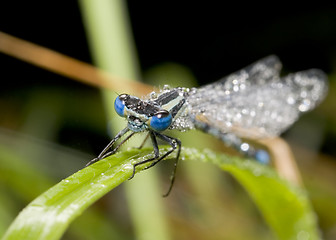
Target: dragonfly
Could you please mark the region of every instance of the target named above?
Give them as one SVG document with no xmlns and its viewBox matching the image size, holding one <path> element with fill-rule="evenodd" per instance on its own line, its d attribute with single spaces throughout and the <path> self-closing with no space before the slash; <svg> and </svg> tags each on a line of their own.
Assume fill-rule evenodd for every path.
<svg viewBox="0 0 336 240">
<path fill-rule="evenodd" d="M 255 148 L 244 139 L 253 139 L 270 138 L 278 136 L 292 125 L 302 113 L 312 110 L 325 98 L 328 89 L 327 78 L 324 72 L 314 69 L 293 73 L 281 78 L 280 73 L 282 65 L 278 57 L 271 55 L 256 62 L 215 82 L 199 88 L 187 88 L 183 87 L 171 88 L 166 86 L 162 89 L 143 98 L 139 98 L 128 94 L 120 94 L 115 100 L 114 105 L 116 113 L 127 120 L 127 126 L 116 135 L 98 156 L 90 161 L 87 166 L 92 164 L 113 154 L 129 139 L 136 134 L 143 132 L 148 132 L 145 142 L 149 136 L 153 145 L 154 157 L 134 164 L 131 179 L 133 178 L 137 167 L 146 163 L 151 163 L 146 169 L 152 167 L 177 150 L 169 189 L 164 196 L 168 196 L 174 183 L 177 166 L 181 150 L 181 141 L 164 133 L 165 130 L 174 130 L 185 131 L 193 129 L 197 129 L 214 136 L 222 141 L 226 145 L 235 149 L 246 157 L 255 159 L 262 163 L 267 163 L 270 157 L 267 151 Z M 169 144 L 172 148 L 160 156 L 157 138 Z M 113 147 L 119 139 L 120 143 Z"/>
</svg>

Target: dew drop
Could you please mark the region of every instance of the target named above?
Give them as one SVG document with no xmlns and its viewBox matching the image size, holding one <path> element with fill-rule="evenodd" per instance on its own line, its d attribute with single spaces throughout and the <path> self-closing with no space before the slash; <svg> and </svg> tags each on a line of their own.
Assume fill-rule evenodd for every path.
<svg viewBox="0 0 336 240">
<path fill-rule="evenodd" d="M 244 108 L 241 110 L 241 112 L 242 114 L 247 115 L 249 113 L 248 109 Z"/>
<path fill-rule="evenodd" d="M 289 96 L 287 99 L 287 103 L 291 105 L 293 105 L 295 102 L 295 100 L 293 96 Z"/>
<path fill-rule="evenodd" d="M 248 151 L 249 147 L 249 144 L 247 143 L 242 143 L 240 147 L 241 150 L 245 152 Z"/>
<path fill-rule="evenodd" d="M 133 166 L 130 164 L 125 164 L 124 167 L 125 170 L 129 169 L 133 169 Z"/>
<path fill-rule="evenodd" d="M 164 91 L 170 90 L 170 86 L 168 85 L 164 85 L 163 88 Z"/>
<path fill-rule="evenodd" d="M 260 176 L 262 172 L 260 168 L 256 168 L 253 170 L 253 174 L 258 177 L 259 176 Z"/>
<path fill-rule="evenodd" d="M 311 103 L 309 99 L 306 99 L 301 102 L 303 103 L 299 105 L 299 109 L 301 112 L 305 112 L 309 110 Z"/>
<path fill-rule="evenodd" d="M 302 98 L 306 98 L 308 94 L 307 91 L 302 91 L 300 94 L 301 99 Z"/>
<path fill-rule="evenodd" d="M 157 93 L 154 91 L 150 93 L 150 98 L 153 99 L 157 98 Z"/>
</svg>

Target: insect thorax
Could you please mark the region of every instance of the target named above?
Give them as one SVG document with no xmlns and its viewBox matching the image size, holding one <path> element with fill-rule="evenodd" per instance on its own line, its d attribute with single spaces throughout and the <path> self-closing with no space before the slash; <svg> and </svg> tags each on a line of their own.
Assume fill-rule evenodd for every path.
<svg viewBox="0 0 336 240">
<path fill-rule="evenodd" d="M 188 104 L 187 99 L 189 95 L 194 91 L 196 91 L 195 87 L 190 89 L 181 87 L 171 89 L 167 86 L 163 86 L 165 87 L 158 92 L 152 92 L 149 96 L 149 101 L 153 101 L 158 105 L 172 114 L 173 120 L 171 126 L 168 128 L 181 131 L 185 131 L 195 128 L 193 123 L 188 115 Z"/>
</svg>

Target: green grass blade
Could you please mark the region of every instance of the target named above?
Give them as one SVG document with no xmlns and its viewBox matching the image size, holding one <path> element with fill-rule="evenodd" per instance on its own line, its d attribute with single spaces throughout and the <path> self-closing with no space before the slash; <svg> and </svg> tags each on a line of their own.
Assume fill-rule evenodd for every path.
<svg viewBox="0 0 336 240">
<path fill-rule="evenodd" d="M 72 221 L 97 200 L 114 188 L 129 178 L 133 168 L 131 164 L 132 159 L 139 157 L 138 152 L 134 151 L 123 152 L 115 155 L 110 158 L 101 161 L 91 166 L 81 170 L 54 186 L 30 203 L 18 216 L 5 234 L 4 239 L 59 239 Z"/>
<path fill-rule="evenodd" d="M 200 151 L 193 149 L 185 149 L 182 154 L 185 159 L 201 159 L 205 162 L 210 162 L 233 175 L 247 191 L 261 212 L 270 228 L 273 230 L 278 239 L 320 239 L 316 216 L 312 209 L 311 204 L 304 190 L 287 182 L 279 177 L 275 171 L 267 166 L 259 164 L 255 161 L 246 160 L 235 157 L 228 157 L 222 154 L 216 154 L 208 150 Z"/>
<path fill-rule="evenodd" d="M 129 178 L 133 169 L 132 164 L 152 156 L 152 149 L 133 149 L 128 151 L 118 153 L 91 166 L 81 170 L 56 185 L 41 195 L 27 206 L 19 215 L 5 234 L 4 239 L 59 239 L 72 221 L 86 209 L 105 194 Z M 212 163 L 229 172 L 236 178 L 249 193 L 261 211 L 270 227 L 272 228 L 279 239 L 315 239 L 319 239 L 316 220 L 308 199 L 304 191 L 291 185 L 279 178 L 275 172 L 269 168 L 252 161 L 229 157 L 209 151 L 203 151 L 187 148 L 182 151 L 181 158 L 188 160 L 199 160 Z M 167 147 L 161 150 L 166 151 Z"/>
</svg>

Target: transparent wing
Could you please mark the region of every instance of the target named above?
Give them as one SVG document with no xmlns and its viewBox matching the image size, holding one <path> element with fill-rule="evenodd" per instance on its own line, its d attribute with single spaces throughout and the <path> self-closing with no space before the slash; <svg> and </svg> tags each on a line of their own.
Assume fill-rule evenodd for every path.
<svg viewBox="0 0 336 240">
<path fill-rule="evenodd" d="M 327 83 L 325 74 L 321 71 L 313 69 L 288 75 L 284 78 L 279 78 L 279 72 L 281 68 L 281 64 L 275 56 L 270 56 L 255 63 L 214 83 L 198 89 L 193 94 L 188 97 L 188 113 L 194 121 L 204 122 L 207 125 L 226 133 L 233 133 L 240 137 L 253 138 L 273 137 L 279 135 L 291 125 L 297 119 L 301 112 L 305 112 L 314 108 L 325 97 L 327 90 Z M 200 124 L 194 124 L 197 126 L 203 126 Z"/>
<path fill-rule="evenodd" d="M 282 65 L 279 59 L 275 56 L 271 55 L 256 62 L 244 68 L 221 79 L 214 83 L 203 86 L 199 90 L 203 89 L 206 90 L 215 89 L 225 93 L 227 95 L 231 94 L 231 93 L 243 91 L 247 89 L 251 86 L 262 85 L 270 81 L 274 82 L 279 80 L 279 74 L 281 70 Z"/>
</svg>

